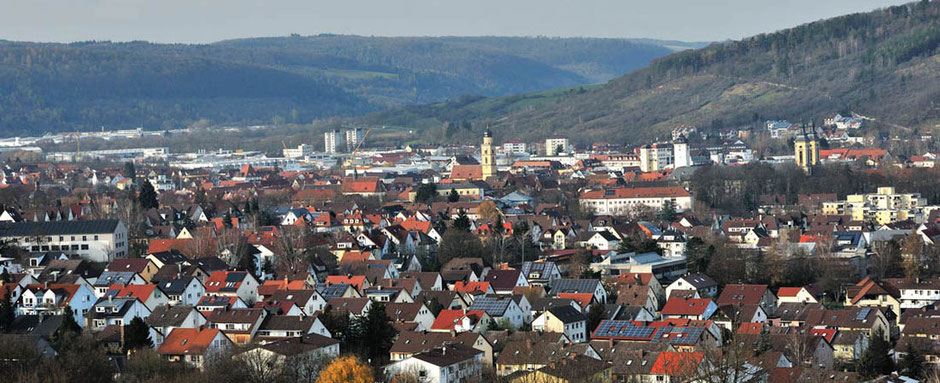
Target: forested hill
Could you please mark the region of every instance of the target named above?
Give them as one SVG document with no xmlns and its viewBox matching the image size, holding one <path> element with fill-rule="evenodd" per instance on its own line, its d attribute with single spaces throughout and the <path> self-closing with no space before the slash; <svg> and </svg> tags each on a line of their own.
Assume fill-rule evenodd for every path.
<svg viewBox="0 0 940 383">
<path fill-rule="evenodd" d="M 607 81 L 674 51 L 682 43 L 609 39 L 409 37 L 393 38 L 321 35 L 231 40 L 207 45 L 91 42 L 66 44 L 44 44 L 0 41 L 0 136 L 21 135 L 76 129 L 143 127 L 154 129 L 176 127 L 206 118 L 214 123 L 267 123 L 277 116 L 287 122 L 308 122 L 314 118 L 356 115 L 408 104 L 436 102 L 464 94 L 495 96 Z"/>
<path fill-rule="evenodd" d="M 940 1 L 923 1 L 867 13 L 854 14 L 816 22 L 777 32 L 677 53 L 655 60 L 647 67 L 630 73 L 599 87 L 580 88 L 493 98 L 462 98 L 439 104 L 409 107 L 372 115 L 364 122 L 426 127 L 429 139 L 464 139 L 475 135 L 487 124 L 499 138 L 511 137 L 537 138 L 560 132 L 582 142 L 598 141 L 631 142 L 666 137 L 668 130 L 678 124 L 692 124 L 702 127 L 738 126 L 772 118 L 815 119 L 840 111 L 851 111 L 877 120 L 874 124 L 897 129 L 904 127 L 934 128 L 940 120 Z M 455 127 L 470 126 L 464 120 L 473 123 L 473 131 Z"/>
</svg>

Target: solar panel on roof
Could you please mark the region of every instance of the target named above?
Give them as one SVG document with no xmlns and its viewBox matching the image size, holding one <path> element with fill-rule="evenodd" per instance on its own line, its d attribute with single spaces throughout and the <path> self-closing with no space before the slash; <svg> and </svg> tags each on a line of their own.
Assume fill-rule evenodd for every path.
<svg viewBox="0 0 940 383">
<path fill-rule="evenodd" d="M 871 310 L 871 308 L 862 308 L 857 315 L 856 319 L 859 320 L 866 319 L 869 314 Z"/>
</svg>

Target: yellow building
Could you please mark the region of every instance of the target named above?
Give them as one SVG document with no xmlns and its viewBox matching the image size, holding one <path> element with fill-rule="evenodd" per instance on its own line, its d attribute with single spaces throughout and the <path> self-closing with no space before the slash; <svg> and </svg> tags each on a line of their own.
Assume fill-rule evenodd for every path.
<svg viewBox="0 0 940 383">
<path fill-rule="evenodd" d="M 897 193 L 893 187 L 879 187 L 876 193 L 848 195 L 845 201 L 823 202 L 823 214 L 830 215 L 848 215 L 855 221 L 873 222 L 880 225 L 910 219 L 917 220 L 928 215 L 932 207 L 927 205 L 927 200 L 918 193 Z"/>
<path fill-rule="evenodd" d="M 815 127 L 813 127 L 811 133 L 807 133 L 804 125 L 802 133 L 796 137 L 794 144 L 796 165 L 800 167 L 805 171 L 809 172 L 813 166 L 817 165 L 819 161 L 819 153 L 818 140 L 815 133 Z"/>
<path fill-rule="evenodd" d="M 488 128 L 484 133 L 483 142 L 481 146 L 481 156 L 482 178 L 486 180 L 496 176 L 497 172 L 495 155 L 493 151 L 493 142 L 492 133 Z"/>
</svg>

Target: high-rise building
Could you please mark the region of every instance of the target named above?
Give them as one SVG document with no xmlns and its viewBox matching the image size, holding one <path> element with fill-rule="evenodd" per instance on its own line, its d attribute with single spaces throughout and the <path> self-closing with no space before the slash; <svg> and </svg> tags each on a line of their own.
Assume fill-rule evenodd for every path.
<svg viewBox="0 0 940 383">
<path fill-rule="evenodd" d="M 358 128 L 354 128 L 345 131 L 346 147 L 347 152 L 351 152 L 362 142 L 364 135 L 363 129 Z"/>
<path fill-rule="evenodd" d="M 482 178 L 486 180 L 497 175 L 497 171 L 494 151 L 493 150 L 493 143 L 492 132 L 488 129 L 486 129 L 481 147 L 481 156 Z"/>
<path fill-rule="evenodd" d="M 688 167 L 692 166 L 692 162 L 688 147 L 688 141 L 685 136 L 680 134 L 677 139 L 673 141 L 674 163 L 674 168 Z"/>
<path fill-rule="evenodd" d="M 674 150 L 672 145 L 666 144 L 654 144 L 650 145 L 646 145 L 639 148 L 640 169 L 644 172 L 653 172 L 663 170 L 668 166 L 674 164 Z"/>
<path fill-rule="evenodd" d="M 794 143 L 795 159 L 796 165 L 800 167 L 807 172 L 811 172 L 812 168 L 818 164 L 819 160 L 819 153 L 818 140 L 816 135 L 814 125 L 811 129 L 811 132 L 807 132 L 804 124 L 801 128 L 801 132 L 795 139 Z"/>
<path fill-rule="evenodd" d="M 568 151 L 569 141 L 566 137 L 554 136 L 545 140 L 545 152 L 546 156 L 555 156 L 561 153 L 564 153 Z"/>
<path fill-rule="evenodd" d="M 327 153 L 337 153 L 339 150 L 340 140 L 342 139 L 339 130 L 332 130 L 324 133 L 324 151 Z"/>
</svg>

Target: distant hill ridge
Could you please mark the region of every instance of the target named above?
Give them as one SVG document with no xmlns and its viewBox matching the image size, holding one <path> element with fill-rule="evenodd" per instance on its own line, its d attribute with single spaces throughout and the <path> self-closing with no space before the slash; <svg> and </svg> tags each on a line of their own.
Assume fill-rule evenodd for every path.
<svg viewBox="0 0 940 383">
<path fill-rule="evenodd" d="M 330 116 L 353 116 L 407 104 L 436 102 L 463 94 L 495 96 L 601 82 L 648 64 L 653 59 L 670 53 L 674 50 L 650 41 L 637 42 L 623 39 L 484 37 L 373 37 L 334 35 L 319 35 L 229 40 L 211 44 L 175 44 L 88 42 L 65 44 L 0 41 L 0 133 L 7 136 L 76 129 L 121 128 L 141 126 L 150 129 L 177 127 L 205 118 L 215 123 L 269 123 L 277 116 L 287 122 L 305 122 Z"/>
<path fill-rule="evenodd" d="M 490 98 L 461 98 L 438 104 L 406 107 L 373 114 L 359 121 L 424 128 L 428 139 L 467 139 L 488 125 L 500 137 L 542 138 L 554 134 L 564 134 L 577 141 L 637 142 L 666 137 L 671 128 L 680 124 L 692 124 L 702 127 L 740 126 L 774 118 L 810 119 L 840 111 L 857 112 L 891 128 L 934 128 L 940 120 L 940 2 L 921 1 L 865 13 L 852 14 L 811 23 L 773 33 L 676 53 L 655 60 L 649 65 L 597 87 L 574 88 Z M 471 132 L 447 126 L 474 126 Z"/>
</svg>

